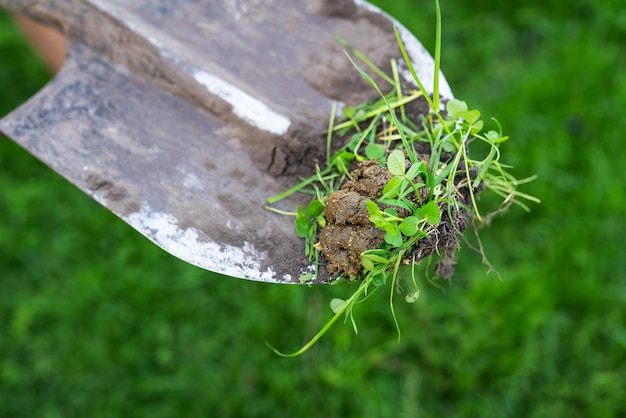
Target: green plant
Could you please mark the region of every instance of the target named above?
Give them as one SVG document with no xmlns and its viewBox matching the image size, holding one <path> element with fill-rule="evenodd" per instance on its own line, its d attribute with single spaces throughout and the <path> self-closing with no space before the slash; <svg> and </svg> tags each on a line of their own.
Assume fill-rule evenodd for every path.
<svg viewBox="0 0 626 418">
<path fill-rule="evenodd" d="M 395 307 L 403 332 L 401 345 L 389 333 L 388 307 L 381 289 L 355 310 L 359 336 L 341 319 L 306 355 L 288 362 L 257 343 L 267 340 L 280 349 L 294 348 L 332 315 L 327 303 L 334 297 L 346 299 L 360 282 L 333 286 L 277 286 L 218 277 L 166 255 L 126 225 L 9 140 L 0 140 L 0 265 L 3 287 L 0 294 L 1 338 L 0 417 L 71 415 L 92 417 L 125 416 L 158 418 L 195 415 L 281 418 L 316 414 L 322 416 L 410 416 L 499 417 L 514 416 L 626 417 L 623 394 L 626 390 L 626 288 L 623 250 L 626 173 L 618 165 L 626 156 L 622 138 L 626 122 L 618 113 L 626 107 L 626 73 L 614 70 L 626 64 L 624 21 L 619 21 L 621 2 L 609 1 L 564 3 L 552 0 L 524 3 L 482 1 L 443 3 L 444 37 L 442 67 L 456 94 L 486 115 L 497 116 L 510 140 L 502 144 L 502 161 L 515 165 L 514 173 L 537 172 L 541 179 L 519 187 L 543 198 L 529 213 L 513 208 L 480 231 L 488 256 L 504 278 L 486 277 L 478 257 L 462 248 L 455 278 L 444 293 L 431 289 L 418 267 L 415 272 L 422 291 L 418 304 L 408 305 L 397 294 Z M 42 64 L 37 75 L 23 75 L 38 64 L 26 48 L 17 31 L 0 10 L 0 113 L 6 113 L 31 96 L 47 80 Z M 402 20 L 430 46 L 430 3 L 371 0 Z M 484 219 L 496 201 L 484 192 L 477 201 Z M 156 360 L 172 351 L 169 364 Z M 311 196 L 301 195 L 305 209 Z"/>
<path fill-rule="evenodd" d="M 298 355 L 309 349 L 342 315 L 349 319 L 358 334 L 352 309 L 377 289 L 390 283 L 389 306 L 400 339 L 401 335 L 393 303 L 399 280 L 410 276 L 414 289 L 405 296 L 408 303 L 416 301 L 420 293 L 415 276 L 415 267 L 421 260 L 439 256 L 451 258 L 458 244 L 423 246 L 428 239 L 438 241 L 442 222 L 456 235 L 464 232 L 469 216 L 480 222 L 484 220 L 478 208 L 476 194 L 485 188 L 503 199 L 498 213 L 515 203 L 528 211 L 525 201 L 540 202 L 534 197 L 520 192 L 516 186 L 533 179 L 517 180 L 506 171 L 508 167 L 500 162 L 500 146 L 507 138 L 495 120 L 498 130 L 483 131 L 484 123 L 478 110 L 469 109 L 465 102 L 455 99 L 447 101 L 444 113 L 440 102 L 438 76 L 435 76 L 433 97 L 429 96 L 413 67 L 398 32 L 394 26 L 396 38 L 405 62 L 419 90 L 404 93 L 395 60 L 391 62 L 392 76 L 386 76 L 359 52 L 352 49 L 354 55 L 391 85 L 391 91 L 385 95 L 371 76 L 359 66 L 346 51 L 347 56 L 359 73 L 379 95 L 379 100 L 344 109 L 343 120 L 334 126 L 336 107 L 332 109 L 328 131 L 326 168 L 316 170 L 316 174 L 283 193 L 267 200 L 270 205 L 296 192 L 311 193 L 314 197 L 305 209 L 299 206 L 294 214 L 297 234 L 306 240 L 305 253 L 316 266 L 315 274 L 305 274 L 300 281 L 309 283 L 319 272 L 321 245 L 317 242 L 319 229 L 327 226 L 325 208 L 331 197 L 351 176 L 350 165 L 373 159 L 386 169 L 390 176 L 378 198 L 365 200 L 369 222 L 384 233 L 383 242 L 376 248 L 368 249 L 359 254 L 361 270 L 358 274 L 341 272 L 331 282 L 360 281 L 359 286 L 348 299 L 332 299 L 331 306 L 334 316 L 304 347 L 288 356 Z M 406 108 L 419 99 L 427 102 L 429 110 L 419 125 L 407 115 Z M 435 74 L 438 75 L 441 52 L 441 12 L 436 0 L 437 31 L 435 51 Z M 330 151 L 333 134 L 343 137 L 350 133 L 351 137 L 347 144 L 331 156 Z M 482 143 L 487 149 L 482 158 L 475 158 L 476 152 L 469 153 L 471 143 Z M 417 150 L 425 147 L 429 150 L 427 156 Z M 277 354 L 284 355 L 272 347 Z"/>
</svg>

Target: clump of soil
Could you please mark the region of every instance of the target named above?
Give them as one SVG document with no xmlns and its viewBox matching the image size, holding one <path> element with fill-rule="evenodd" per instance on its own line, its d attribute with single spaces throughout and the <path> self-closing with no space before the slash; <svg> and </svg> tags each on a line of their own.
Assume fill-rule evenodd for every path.
<svg viewBox="0 0 626 418">
<path fill-rule="evenodd" d="M 319 247 L 327 263 L 326 268 L 329 274 L 334 275 L 342 272 L 348 276 L 353 276 L 363 272 L 359 254 L 365 251 L 378 248 L 384 241 L 385 232 L 375 227 L 369 220 L 369 214 L 365 201 L 370 200 L 375 201 L 381 197 L 383 188 L 393 176 L 386 168 L 380 166 L 377 161 L 371 160 L 359 164 L 358 168 L 350 173 L 351 180 L 347 181 L 341 188 L 330 195 L 324 211 L 327 225 L 320 233 Z M 415 258 L 416 262 L 429 256 L 435 252 L 442 255 L 441 260 L 436 267 L 435 274 L 449 279 L 454 273 L 455 258 L 454 254 L 459 245 L 459 234 L 464 232 L 468 224 L 469 211 L 448 205 L 442 208 L 442 220 L 430 236 L 420 240 L 407 258 Z M 459 186 L 458 191 L 461 203 L 467 206 L 470 202 L 468 186 Z M 420 199 L 413 195 L 412 202 L 427 201 L 428 191 L 424 186 L 420 191 Z M 400 217 L 405 217 L 410 214 L 402 208 L 394 207 Z M 463 185 L 463 175 L 459 174 L 455 182 Z M 387 206 L 378 204 L 383 210 Z"/>
<path fill-rule="evenodd" d="M 321 251 L 328 263 L 327 268 L 328 272 L 332 274 L 344 271 L 348 276 L 358 274 L 362 269 L 360 254 L 369 249 L 377 248 L 383 241 L 385 232 L 378 229 L 368 220 L 369 214 L 366 205 L 366 200 L 375 200 L 381 197 L 383 188 L 393 176 L 388 170 L 378 165 L 376 161 L 371 160 L 360 164 L 359 168 L 350 173 L 352 180 L 347 181 L 341 188 L 329 196 L 324 212 L 327 224 L 320 234 L 320 241 Z"/>
</svg>

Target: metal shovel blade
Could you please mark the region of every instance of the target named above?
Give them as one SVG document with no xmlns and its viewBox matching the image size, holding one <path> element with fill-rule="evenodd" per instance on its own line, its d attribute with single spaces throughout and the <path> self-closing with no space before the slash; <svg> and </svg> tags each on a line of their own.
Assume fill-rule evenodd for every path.
<svg viewBox="0 0 626 418">
<path fill-rule="evenodd" d="M 295 175 L 310 176 L 320 150 L 324 150 L 325 130 L 333 101 L 352 106 L 375 96 L 343 54 L 337 36 L 346 40 L 385 70 L 392 58 L 400 59 L 390 18 L 362 0 L 220 0 L 185 2 L 170 0 L 0 0 L 0 5 L 61 29 L 67 37 L 70 52 L 60 73 L 32 99 L 0 121 L 0 130 L 166 251 L 196 266 L 233 277 L 276 283 L 298 283 L 299 276 L 313 268 L 302 252 L 304 243 L 296 236 L 293 219 L 264 210 L 264 201 L 297 182 Z M 401 35 L 423 80 L 433 80 L 433 61 L 416 39 L 400 26 Z M 441 77 L 441 94 L 451 98 L 449 88 Z M 296 199 L 284 203 L 293 210 Z"/>
</svg>

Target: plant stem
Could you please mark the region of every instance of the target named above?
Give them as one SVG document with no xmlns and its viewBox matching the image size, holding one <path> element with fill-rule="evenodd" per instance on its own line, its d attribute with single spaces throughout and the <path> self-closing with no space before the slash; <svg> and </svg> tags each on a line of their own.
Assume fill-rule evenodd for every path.
<svg viewBox="0 0 626 418">
<path fill-rule="evenodd" d="M 435 46 L 434 69 L 433 86 L 434 110 L 438 113 L 440 109 L 439 84 L 440 69 L 441 51 L 441 35 L 442 31 L 441 27 L 442 21 L 441 16 L 441 12 L 439 0 L 435 0 L 436 10 L 436 42 Z"/>
<path fill-rule="evenodd" d="M 333 129 L 333 125 L 335 120 L 337 107 L 337 102 L 333 102 L 331 110 L 331 114 L 329 120 L 328 128 L 327 132 L 326 151 L 326 167 L 330 166 L 331 152 L 331 145 Z"/>
<path fill-rule="evenodd" d="M 364 280 L 350 298 L 346 300 L 344 306 L 338 311 L 334 315 L 316 335 L 297 351 L 290 354 L 286 354 L 281 352 L 266 342 L 267 345 L 277 354 L 284 357 L 294 357 L 302 354 L 314 345 L 347 310 L 347 309 L 352 307 L 360 295 L 364 293 L 372 282 L 373 277 L 369 277 Z"/>
</svg>

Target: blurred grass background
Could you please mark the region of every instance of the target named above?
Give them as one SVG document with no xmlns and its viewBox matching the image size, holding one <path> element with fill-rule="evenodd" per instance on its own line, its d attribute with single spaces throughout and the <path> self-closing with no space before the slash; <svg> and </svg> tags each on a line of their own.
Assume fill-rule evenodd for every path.
<svg viewBox="0 0 626 418">
<path fill-rule="evenodd" d="M 617 417 L 626 415 L 626 239 L 626 147 L 623 142 L 626 130 L 626 8 L 621 0 L 532 0 L 523 2 L 443 1 L 443 70 L 456 95 L 488 115 L 496 116 L 512 139 L 502 147 L 519 178 L 537 172 L 539 179 L 523 189 L 544 201 L 527 213 L 515 208 L 481 233 L 488 254 L 504 280 L 488 274 L 477 253 L 462 251 L 456 275 L 445 293 L 423 282 L 421 299 L 415 305 L 395 304 L 404 334 L 398 345 L 383 293 L 357 311 L 361 334 L 355 337 L 349 325 L 337 325 L 311 352 L 297 359 L 277 358 L 264 344 L 265 339 L 284 349 L 296 348 L 329 317 L 329 298 L 346 295 L 346 288 L 277 286 L 223 278 L 195 268 L 164 253 L 10 141 L 0 138 L 0 417 L 218 417 L 222 416 L 321 417 L 429 417 L 433 416 L 530 417 Z M 0 12 L 0 116 L 5 115 L 40 88 L 49 77 L 5 15 Z M 434 43 L 434 7 L 431 1 L 375 1 L 406 24 L 431 51 Z"/>
</svg>

